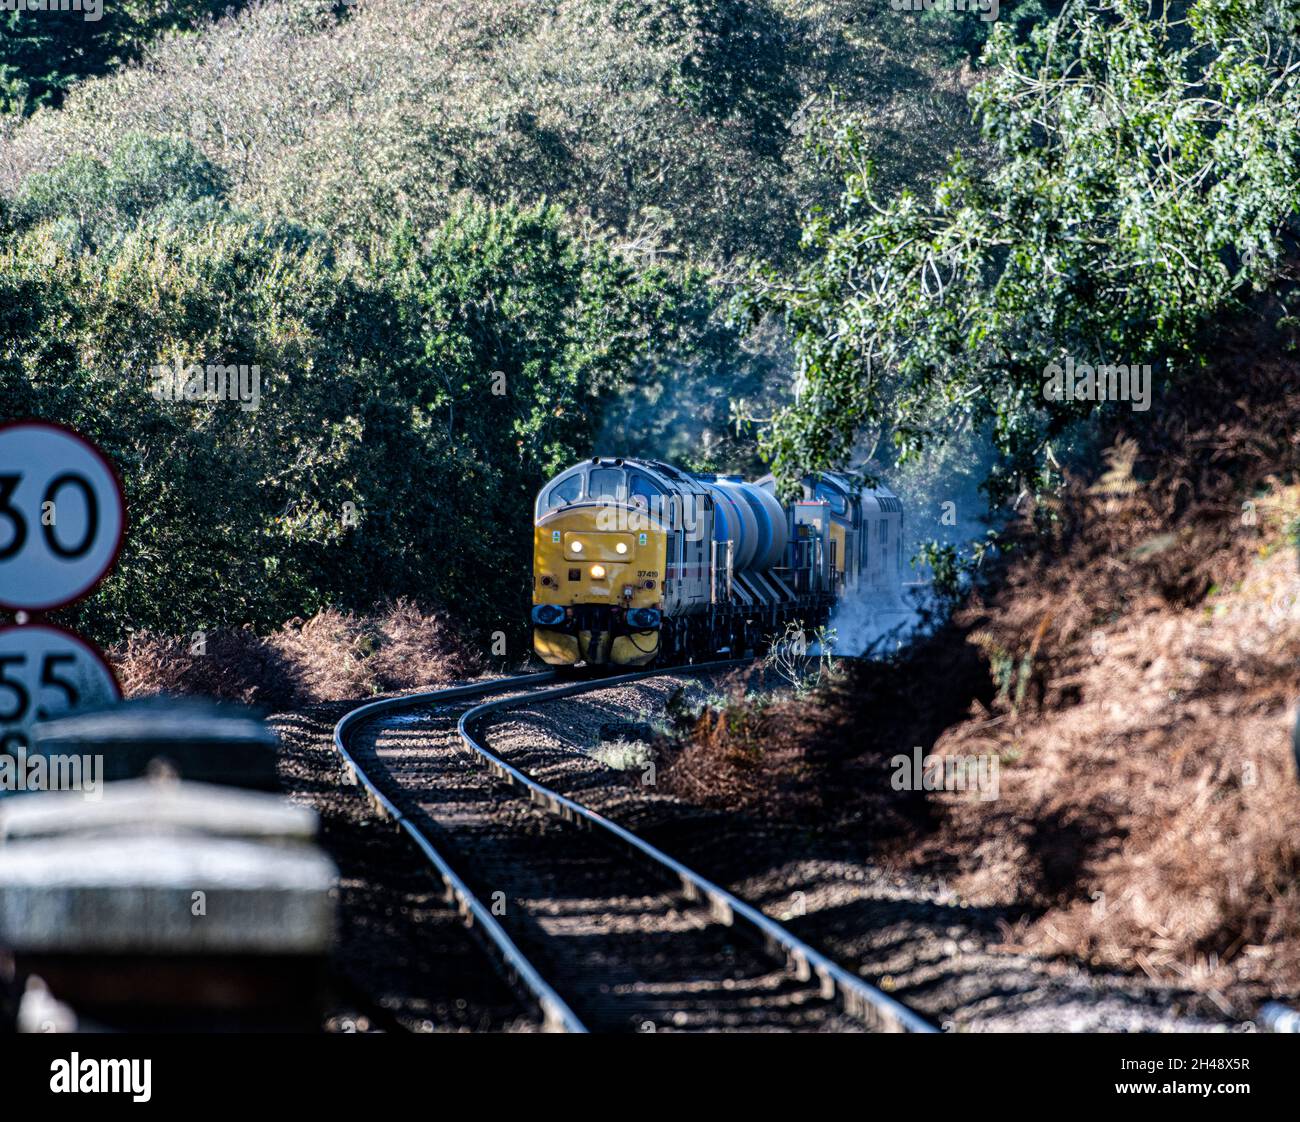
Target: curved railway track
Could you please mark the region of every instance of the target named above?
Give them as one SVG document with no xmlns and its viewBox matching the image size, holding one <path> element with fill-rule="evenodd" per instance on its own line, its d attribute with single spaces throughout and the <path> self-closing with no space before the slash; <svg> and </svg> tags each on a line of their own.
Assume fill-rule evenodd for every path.
<svg viewBox="0 0 1300 1122">
<path fill-rule="evenodd" d="M 374 807 L 409 836 L 440 876 L 447 896 L 507 976 L 541 1011 L 546 1029 L 569 1032 L 746 1029 L 935 1032 L 921 1016 L 839 966 L 758 910 L 616 823 L 541 784 L 494 753 L 478 729 L 492 716 L 511 707 L 569 697 L 665 674 L 700 673 L 735 665 L 726 661 L 559 685 L 550 671 L 372 702 L 346 714 L 334 729 L 334 741 L 353 780 L 363 785 Z"/>
</svg>

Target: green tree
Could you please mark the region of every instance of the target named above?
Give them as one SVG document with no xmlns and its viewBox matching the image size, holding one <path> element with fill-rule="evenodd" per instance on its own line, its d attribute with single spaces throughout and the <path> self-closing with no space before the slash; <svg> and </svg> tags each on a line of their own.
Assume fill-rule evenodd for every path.
<svg viewBox="0 0 1300 1122">
<path fill-rule="evenodd" d="M 187 141 L 132 133 L 123 138 L 103 162 L 90 155 L 76 155 L 50 172 L 31 176 L 13 201 L 13 223 L 20 228 L 54 221 L 61 237 L 75 247 L 95 247 L 134 228 L 144 218 L 175 221 L 209 219 L 220 212 L 228 193 L 228 177 Z"/>
<path fill-rule="evenodd" d="M 992 159 L 979 162 L 958 156 L 926 200 L 910 190 L 890 199 L 877 193 L 863 123 L 850 117 L 827 122 L 818 154 L 843 170 L 846 188 L 836 213 L 812 215 L 803 233 L 812 260 L 790 277 L 760 273 L 738 307 L 749 318 L 775 313 L 787 323 L 796 357 L 796 402 L 779 414 L 766 446 L 782 474 L 842 461 L 863 429 L 888 433 L 904 460 L 957 428 L 991 427 L 1001 457 L 989 482 L 997 495 L 1040 473 L 1047 443 L 1094 407 L 1090 402 L 1048 402 L 1044 395 L 1045 367 L 1053 361 L 1149 363 L 1177 378 L 1194 369 L 1203 331 L 1274 279 L 1300 200 L 1300 61 L 1297 57 L 1298 0 L 1206 0 L 1151 9 L 1144 0 L 1071 0 L 1058 18 L 1018 42 L 1010 28 L 997 28 L 982 59 L 988 72 L 972 99 Z"/>
<path fill-rule="evenodd" d="M 126 483 L 130 526 L 119 568 L 68 620 L 100 640 L 114 640 L 130 627 L 182 634 L 217 625 L 268 628 L 328 605 L 362 609 L 399 594 L 457 607 L 469 624 L 508 628 L 525 619 L 532 497 L 553 468 L 586 455 L 602 403 L 649 349 L 672 345 L 680 304 L 696 299 L 697 282 L 664 268 L 639 269 L 599 241 L 576 239 L 558 209 L 466 205 L 422 238 L 405 226 L 367 255 L 339 255 L 326 239 L 219 208 L 213 221 L 189 228 L 144 221 L 98 249 L 73 247 L 57 235 L 62 217 L 54 214 L 0 243 L 0 415 L 57 417 L 96 441 L 117 464 Z M 209 366 L 256 365 L 261 383 L 259 406 L 155 400 L 156 370 Z"/>
<path fill-rule="evenodd" d="M 149 41 L 166 30 L 191 27 L 204 18 L 243 6 L 244 0 L 104 0 L 97 6 L 85 3 L 82 10 L 0 11 L 0 113 L 26 114 L 42 106 L 59 107 L 71 86 L 83 78 L 104 74 L 126 62 L 135 60 Z"/>
</svg>

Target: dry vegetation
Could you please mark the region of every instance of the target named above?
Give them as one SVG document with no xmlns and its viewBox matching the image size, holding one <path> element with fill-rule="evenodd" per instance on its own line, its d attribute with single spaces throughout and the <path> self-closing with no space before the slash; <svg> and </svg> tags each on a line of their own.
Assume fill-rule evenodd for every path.
<svg viewBox="0 0 1300 1122">
<path fill-rule="evenodd" d="M 1171 971 L 1222 992 L 1242 983 L 1288 995 L 1300 990 L 1300 795 L 1290 741 L 1300 650 L 1300 586 L 1293 529 L 1300 517 L 1300 491 L 1278 480 L 1294 477 L 1300 396 L 1294 364 L 1251 355 L 1251 369 L 1232 378 L 1232 393 L 1199 395 L 1148 431 L 1115 443 L 1108 469 L 1091 488 L 1076 483 L 1057 506 L 1054 538 L 1009 570 L 1007 583 L 986 603 L 969 605 L 956 620 L 988 658 L 1000 692 L 992 704 L 941 735 L 935 751 L 948 754 L 994 753 L 1004 762 L 1002 797 L 991 804 L 944 796 L 941 829 L 914 856 L 950 855 L 960 888 L 979 901 L 1018 901 L 1046 911 L 1022 932 L 1027 944 L 1158 974 Z"/>
<path fill-rule="evenodd" d="M 305 621 L 296 618 L 268 637 L 259 636 L 250 629 L 217 632 L 182 640 L 141 632 L 109 653 L 128 697 L 159 692 L 217 697 L 276 710 L 320 702 L 357 699 L 376 694 L 437 687 L 480 673 L 484 665 L 444 613 L 425 613 L 410 603 L 400 602 L 384 612 L 365 617 L 328 609 Z"/>
<path fill-rule="evenodd" d="M 1300 392 L 1297 364 L 1246 349 L 1213 388 L 1168 401 L 1160 418 L 1126 417 L 1093 481 L 1073 480 L 1057 501 L 1024 516 L 1021 549 L 991 584 L 957 612 L 950 626 L 891 666 L 855 668 L 822 694 L 819 708 L 785 702 L 753 712 L 739 699 L 697 718 L 675 750 L 665 779 L 674 792 L 702 802 L 812 823 L 876 842 L 877 855 L 899 867 L 944 871 L 970 903 L 1002 906 L 1023 917 L 1008 942 L 1197 985 L 1233 1015 L 1249 1017 L 1262 997 L 1300 994 L 1300 784 L 1290 742 L 1300 661 L 1300 590 L 1295 531 L 1300 522 L 1296 437 Z M 1000 762 L 1000 797 L 892 791 L 888 759 L 917 745 L 945 756 L 994 755 Z"/>
</svg>

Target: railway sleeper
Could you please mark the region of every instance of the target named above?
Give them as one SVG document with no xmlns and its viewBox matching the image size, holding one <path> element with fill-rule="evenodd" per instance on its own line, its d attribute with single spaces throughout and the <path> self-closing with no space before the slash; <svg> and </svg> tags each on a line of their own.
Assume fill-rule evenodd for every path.
<svg viewBox="0 0 1300 1122">
<path fill-rule="evenodd" d="M 906 1031 L 906 1024 L 894 1013 L 879 1006 L 854 985 L 841 985 L 835 968 L 818 959 L 816 967 L 803 947 L 790 945 L 763 926 L 747 921 L 738 924 L 734 906 L 725 894 L 700 886 L 686 870 L 676 870 L 682 898 L 695 904 L 706 898 L 712 920 L 744 933 L 778 962 L 784 960 L 786 969 L 799 983 L 811 982 L 815 973 L 820 996 L 826 1001 L 836 1001 L 846 1014 L 879 1031 Z M 513 787 L 526 788 L 530 802 L 576 826 L 590 831 L 596 823 L 561 798 L 519 778 L 502 761 L 477 750 L 471 742 L 470 751 L 490 772 Z M 350 762 L 345 774 L 350 783 L 364 782 L 370 802 L 380 816 L 403 828 L 408 825 Z M 479 930 L 471 900 L 455 888 L 452 881 L 444 880 L 444 899 L 454 906 L 468 930 Z M 567 1028 L 565 1012 L 543 998 L 539 1003 L 547 1030 Z M 629 843 L 630 852 L 662 874 L 663 866 Z M 520 983 L 516 969 L 502 960 L 507 976 Z"/>
<path fill-rule="evenodd" d="M 729 927 L 734 924 L 734 912 L 729 902 L 726 898 L 716 894 L 710 894 L 709 900 L 711 917 L 717 922 Z"/>
<path fill-rule="evenodd" d="M 706 897 L 710 916 L 716 922 L 746 933 L 776 961 L 784 960 L 786 969 L 797 982 L 806 983 L 816 980 L 819 996 L 823 1000 L 837 1002 L 846 1014 L 880 1031 L 902 1031 L 902 1027 L 895 1018 L 883 1012 L 852 987 L 840 987 L 832 967 L 820 964 L 815 967 L 803 949 L 789 946 L 776 937 L 756 928 L 752 930 L 748 923 L 737 925 L 734 910 L 726 896 L 703 889 L 686 873 L 679 872 L 677 877 L 683 897 L 689 902 L 696 903 Z M 592 823 L 557 799 L 547 808 L 577 826 L 591 829 Z M 552 802 L 535 789 L 528 787 L 534 801 Z M 638 858 L 646 857 L 637 848 L 629 846 L 629 853 Z M 656 862 L 646 861 L 656 872 L 663 872 Z"/>
<path fill-rule="evenodd" d="M 799 982 L 808 982 L 812 976 L 812 970 L 807 957 L 800 948 L 789 948 L 786 955 L 787 967 Z"/>
</svg>

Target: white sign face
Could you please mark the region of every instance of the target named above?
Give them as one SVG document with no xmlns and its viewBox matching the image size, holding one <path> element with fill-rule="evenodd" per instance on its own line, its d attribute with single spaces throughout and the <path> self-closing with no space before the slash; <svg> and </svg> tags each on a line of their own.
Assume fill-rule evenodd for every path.
<svg viewBox="0 0 1300 1122">
<path fill-rule="evenodd" d="M 119 701 L 121 693 L 112 672 L 97 651 L 68 631 L 41 624 L 0 628 L 0 753 L 27 746 L 27 734 L 32 724 Z"/>
<path fill-rule="evenodd" d="M 0 606 L 11 610 L 46 611 L 69 604 L 87 593 L 111 567 L 120 548 L 125 522 L 121 489 L 105 458 L 91 445 L 66 429 L 40 422 L 22 422 L 0 426 Z"/>
</svg>

